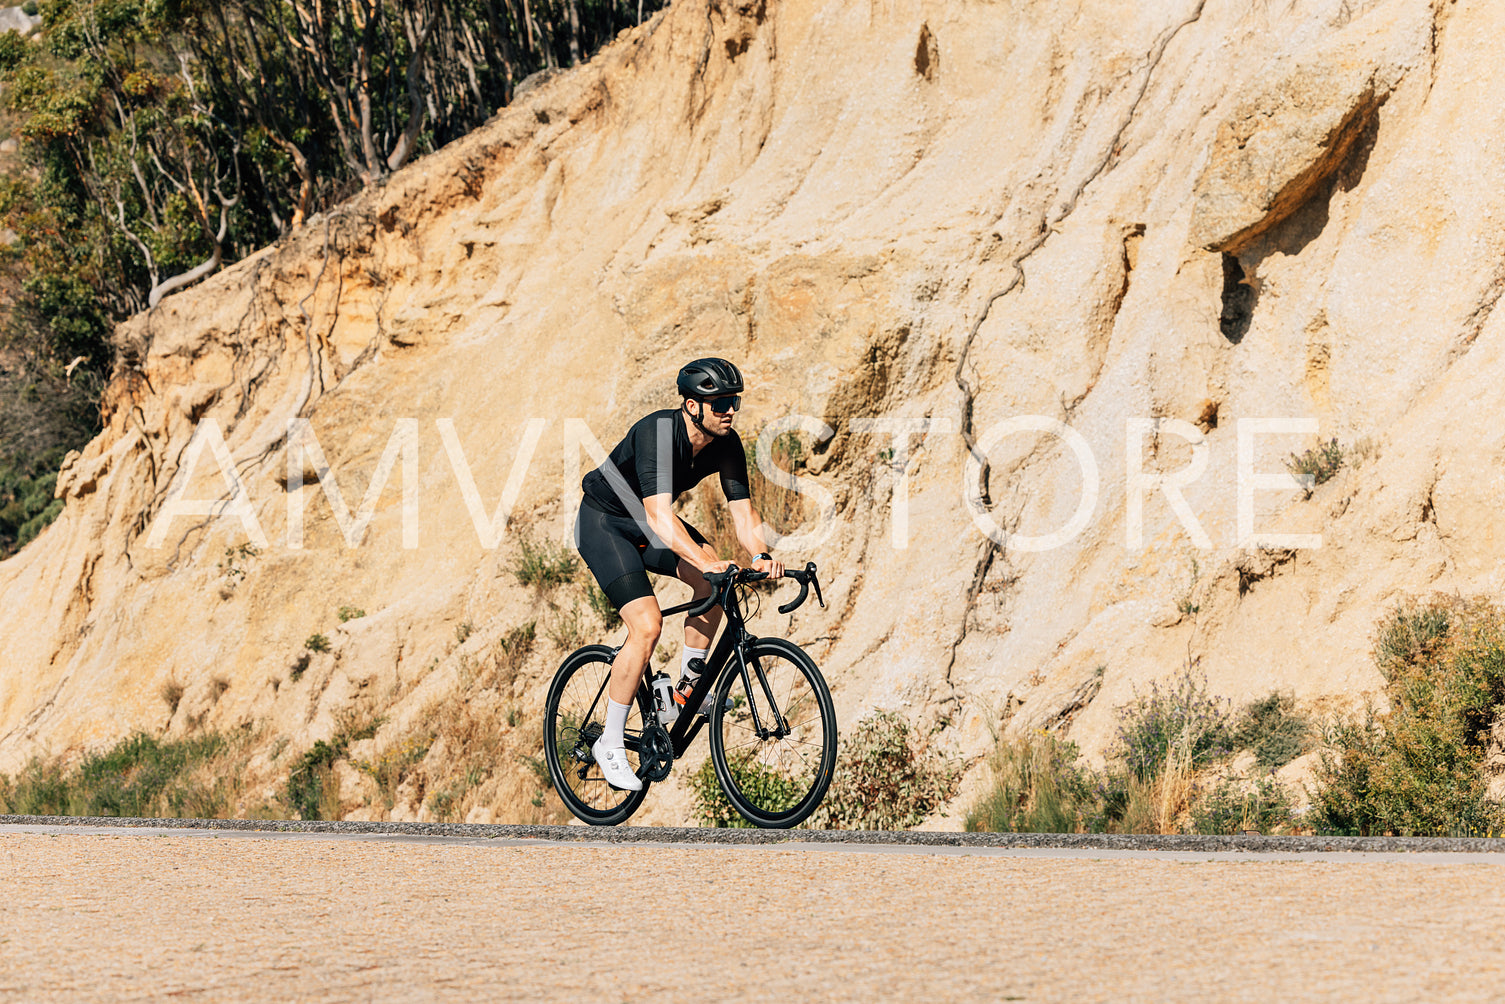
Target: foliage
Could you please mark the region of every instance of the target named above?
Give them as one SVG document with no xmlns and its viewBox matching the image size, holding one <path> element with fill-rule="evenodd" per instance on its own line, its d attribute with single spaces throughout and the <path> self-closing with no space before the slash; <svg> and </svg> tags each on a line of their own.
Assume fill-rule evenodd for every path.
<svg viewBox="0 0 1505 1004">
<path fill-rule="evenodd" d="M 622 623 L 619 613 L 609 598 L 593 579 L 592 580 L 586 583 L 586 591 L 588 604 L 607 631 L 612 630 Z"/>
<path fill-rule="evenodd" d="M 1311 736 L 1311 727 L 1307 718 L 1296 711 L 1293 695 L 1272 692 L 1265 697 L 1250 702 L 1235 717 L 1227 735 L 1232 749 L 1247 749 L 1254 753 L 1257 765 L 1266 770 L 1276 770 L 1305 752 Z"/>
<path fill-rule="evenodd" d="M 1403 604 L 1378 627 L 1374 656 L 1387 681 L 1388 712 L 1378 715 L 1371 708 L 1361 720 L 1338 722 L 1331 730 L 1319 770 L 1313 805 L 1319 829 L 1332 833 L 1423 835 L 1480 835 L 1499 831 L 1505 820 L 1500 806 L 1488 800 L 1484 761 L 1491 730 L 1505 705 L 1505 613 L 1489 602 L 1442 598 L 1425 604 Z"/>
<path fill-rule="evenodd" d="M 487 121 L 534 72 L 575 64 L 663 5 L 663 0 L 361 0 L 313 7 L 281 0 L 47 0 L 38 39 L 0 34 L 0 89 L 20 143 L 20 169 L 0 180 L 0 225 L 20 236 L 0 257 L 0 279 L 19 288 L 0 337 L 49 373 L 32 410 L 70 412 L 79 397 L 92 408 L 113 362 L 108 333 L 118 321 L 290 232 L 421 154 L 437 149 Z M 0 471 L 56 462 L 43 454 L 80 446 L 99 425 L 97 413 L 22 450 L 9 416 L 0 414 Z M 34 534 L 56 510 L 49 499 L 15 522 Z M 478 193 L 487 165 L 478 160 L 463 168 L 457 183 Z M 26 406 L 19 389 L 0 379 L 0 406 Z M 18 545 L 14 528 L 0 531 L 0 557 Z"/>
<path fill-rule="evenodd" d="M 567 611 L 556 607 L 554 616 L 546 625 L 546 634 L 555 646 L 564 651 L 570 651 L 584 644 L 587 638 L 584 620 L 580 605 L 576 600 Z"/>
<path fill-rule="evenodd" d="M 1291 798 L 1285 788 L 1271 775 L 1250 782 L 1241 782 L 1226 778 L 1192 806 L 1192 831 L 1202 834 L 1235 835 L 1247 830 L 1269 833 L 1291 823 Z"/>
<path fill-rule="evenodd" d="M 315 633 L 306 639 L 304 645 L 305 649 L 313 653 L 324 653 L 330 651 L 330 643 L 328 637 L 322 633 Z"/>
<path fill-rule="evenodd" d="M 729 761 L 728 767 L 737 779 L 739 788 L 760 805 L 792 805 L 802 795 L 805 788 L 792 779 L 755 760 L 750 754 Z M 701 766 L 688 780 L 693 800 L 692 813 L 702 825 L 720 828 L 750 828 L 754 827 L 732 805 L 721 788 L 710 757 L 706 757 Z"/>
<path fill-rule="evenodd" d="M 966 815 L 967 831 L 1071 833 L 1098 828 L 1102 810 L 1097 796 L 1098 780 L 1090 768 L 1080 764 L 1077 745 L 1042 731 L 1026 737 L 999 743 L 991 759 L 993 786 Z"/>
<path fill-rule="evenodd" d="M 512 629 L 495 644 L 495 659 L 500 682 L 510 684 L 523 664 L 534 648 L 536 640 L 536 621 L 528 622 Z"/>
<path fill-rule="evenodd" d="M 1177 743 L 1183 743 L 1192 770 L 1203 766 L 1227 752 L 1228 705 L 1226 700 L 1207 694 L 1205 680 L 1186 667 L 1162 689 L 1158 682 L 1152 682 L 1147 693 L 1136 692 L 1133 699 L 1119 709 L 1115 753 L 1134 777 L 1142 781 L 1150 779 L 1160 772 Z"/>
<path fill-rule="evenodd" d="M 941 751 L 895 711 L 878 711 L 860 721 L 841 741 L 834 777 L 825 798 L 811 818 L 812 825 L 823 828 L 872 829 L 903 829 L 916 826 L 941 808 L 956 792 L 964 766 L 960 760 Z"/>
<path fill-rule="evenodd" d="M 567 584 L 573 580 L 580 567 L 580 560 L 572 550 L 552 541 L 521 537 L 519 543 L 519 554 L 513 569 L 514 576 L 520 584 L 545 588 Z"/>
<path fill-rule="evenodd" d="M 347 715 L 339 723 L 335 734 L 329 741 L 319 740 L 302 756 L 291 770 L 282 794 L 283 800 L 300 819 L 308 820 L 334 817 L 338 810 L 338 788 L 333 769 L 334 763 L 345 755 L 350 743 L 373 737 L 382 722 L 380 717 L 360 719 Z"/>
<path fill-rule="evenodd" d="M 1336 475 L 1345 462 L 1347 452 L 1334 437 L 1329 442 L 1299 454 L 1292 453 L 1285 463 L 1287 468 L 1302 485 L 1309 496 L 1315 487 L 1324 483 Z"/>
<path fill-rule="evenodd" d="M 19 457 L 10 462 L 0 462 L 0 558 L 7 556 L 30 541 L 62 511 L 63 502 L 53 498 L 58 468 L 64 451 L 57 447 L 38 457 Z"/>
<path fill-rule="evenodd" d="M 260 553 L 260 549 L 252 542 L 245 542 L 237 546 L 226 547 L 222 558 L 217 566 L 228 586 L 232 588 L 243 581 L 249 570 L 246 563 Z"/>
<path fill-rule="evenodd" d="M 99 427 L 98 400 L 103 379 L 97 372 L 77 367 L 72 373 L 41 347 L 24 345 L 22 310 L 13 309 L 8 320 L 0 309 L 0 560 L 31 541 L 62 511 L 63 501 L 53 497 L 59 468 L 68 450 L 83 446 Z M 0 283 L 4 283 L 6 267 L 0 255 Z M 0 177 L 0 196 L 4 196 L 4 179 Z"/>
<path fill-rule="evenodd" d="M 228 811 L 235 773 L 227 769 L 208 781 L 193 776 L 212 762 L 234 752 L 224 738 L 213 733 L 173 742 L 136 731 L 104 752 L 89 755 L 73 770 L 64 770 L 61 761 L 33 758 L 15 778 L 0 778 L 0 811 L 28 815 L 214 818 Z"/>
<path fill-rule="evenodd" d="M 425 731 L 416 731 L 391 744 L 372 760 L 355 760 L 352 765 L 375 780 L 388 810 L 395 804 L 397 790 L 413 766 L 421 762 L 426 755 L 433 741 L 433 736 Z"/>
<path fill-rule="evenodd" d="M 351 620 L 365 617 L 366 613 L 363 609 L 347 605 L 342 605 L 337 612 L 337 616 L 341 623 L 345 623 Z"/>
</svg>

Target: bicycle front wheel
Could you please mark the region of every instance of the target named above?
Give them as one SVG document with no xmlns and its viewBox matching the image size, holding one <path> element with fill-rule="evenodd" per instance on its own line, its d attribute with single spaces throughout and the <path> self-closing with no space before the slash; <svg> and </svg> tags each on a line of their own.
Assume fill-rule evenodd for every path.
<svg viewBox="0 0 1505 1004">
<path fill-rule="evenodd" d="M 615 790 L 606 781 L 591 752 L 591 746 L 604 730 L 607 705 L 607 688 L 614 651 L 603 645 L 590 645 L 571 653 L 556 673 L 546 699 L 544 729 L 544 755 L 555 790 L 576 818 L 592 825 L 617 825 L 630 817 L 646 796 L 648 783 L 638 792 Z M 638 766 L 637 743 L 646 709 L 641 687 L 626 726 L 628 761 L 636 771 Z"/>
<path fill-rule="evenodd" d="M 719 684 L 711 718 L 711 753 L 718 780 L 731 805 L 748 821 L 763 828 L 788 828 L 803 822 L 819 804 L 832 780 L 837 750 L 837 725 L 830 692 L 812 659 L 795 644 L 779 639 L 763 639 L 749 647 L 744 673 L 734 662 L 725 672 Z"/>
</svg>

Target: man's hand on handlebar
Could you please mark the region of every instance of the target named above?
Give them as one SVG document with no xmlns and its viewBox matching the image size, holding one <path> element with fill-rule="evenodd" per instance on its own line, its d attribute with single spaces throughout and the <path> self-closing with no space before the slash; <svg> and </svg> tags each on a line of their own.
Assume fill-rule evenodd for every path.
<svg viewBox="0 0 1505 1004">
<path fill-rule="evenodd" d="M 778 579 L 784 575 L 785 567 L 783 563 L 777 559 L 772 557 L 755 560 L 751 566 L 752 570 L 765 573 L 770 579 Z"/>
<path fill-rule="evenodd" d="M 734 562 L 727 560 L 715 560 L 706 563 L 705 566 L 700 568 L 699 570 L 703 576 L 722 573 L 733 566 Z"/>
</svg>

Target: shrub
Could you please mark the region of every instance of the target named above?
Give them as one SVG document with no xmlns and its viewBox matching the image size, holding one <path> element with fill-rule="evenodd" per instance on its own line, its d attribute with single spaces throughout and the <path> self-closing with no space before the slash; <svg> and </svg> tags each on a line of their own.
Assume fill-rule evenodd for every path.
<svg viewBox="0 0 1505 1004">
<path fill-rule="evenodd" d="M 574 602 L 568 612 L 556 609 L 555 617 L 549 622 L 546 631 L 549 639 L 559 648 L 567 652 L 579 647 L 586 642 L 585 624 L 579 603 Z"/>
<path fill-rule="evenodd" d="M 1162 690 L 1159 683 L 1152 683 L 1147 693 L 1136 692 L 1132 700 L 1118 710 L 1118 728 L 1114 751 L 1135 778 L 1144 781 L 1159 775 L 1176 743 L 1183 743 L 1189 767 L 1194 770 L 1226 754 L 1228 711 L 1226 700 L 1207 694 L 1205 681 L 1187 667 Z"/>
<path fill-rule="evenodd" d="M 578 556 L 568 548 L 548 540 L 536 541 L 523 536 L 519 542 L 519 555 L 513 571 L 519 583 L 543 589 L 566 584 L 573 580 L 579 569 L 580 563 Z"/>
<path fill-rule="evenodd" d="M 320 808 L 325 801 L 325 789 L 332 786 L 333 778 L 332 768 L 335 761 L 344 754 L 346 744 L 337 739 L 333 742 L 317 740 L 312 748 L 305 752 L 291 772 L 282 796 L 290 808 L 300 819 L 309 820 L 324 818 Z"/>
<path fill-rule="evenodd" d="M 352 762 L 352 766 L 373 778 L 377 784 L 386 808 L 390 809 L 395 803 L 397 790 L 412 768 L 424 759 L 433 741 L 433 735 L 424 731 L 416 731 L 391 744 L 372 760 L 357 760 Z"/>
<path fill-rule="evenodd" d="M 59 467 L 66 451 L 60 448 L 47 451 L 36 457 L 8 457 L 0 452 L 0 560 L 6 557 L 33 539 L 60 514 L 64 506 L 63 500 L 53 498 Z M 0 433 L 0 447 L 4 447 L 9 437 L 8 430 Z M 0 394 L 7 391 L 5 384 L 0 384 Z M 39 402 L 32 407 L 43 407 Z"/>
<path fill-rule="evenodd" d="M 363 609 L 346 605 L 339 608 L 337 612 L 337 616 L 341 623 L 345 623 L 351 620 L 365 617 L 366 613 Z"/>
<path fill-rule="evenodd" d="M 592 580 L 586 584 L 586 589 L 588 604 L 607 631 L 612 630 L 622 623 L 619 613 L 602 589 Z"/>
<path fill-rule="evenodd" d="M 186 689 L 184 684 L 175 678 L 171 678 L 162 684 L 159 690 L 159 696 L 169 708 L 169 717 L 175 714 L 184 694 Z"/>
<path fill-rule="evenodd" d="M 307 651 L 298 656 L 290 669 L 289 675 L 291 680 L 298 681 L 310 665 L 311 657 Z"/>
<path fill-rule="evenodd" d="M 1292 453 L 1286 462 L 1286 466 L 1302 485 L 1308 496 L 1316 486 L 1320 485 L 1334 477 L 1344 464 L 1346 452 L 1334 437 L 1327 443 L 1299 454 Z"/>
<path fill-rule="evenodd" d="M 1206 796 L 1198 800 L 1192 809 L 1193 832 L 1203 834 L 1234 835 L 1246 830 L 1269 833 L 1290 823 L 1291 815 L 1290 795 L 1274 777 L 1267 776 L 1251 783 L 1241 783 L 1232 779 L 1224 779 Z"/>
<path fill-rule="evenodd" d="M 1383 622 L 1376 633 L 1373 654 L 1377 667 L 1388 682 L 1415 665 L 1434 659 L 1448 636 L 1452 618 L 1448 605 L 1439 603 L 1425 604 L 1404 603 L 1388 618 Z"/>
<path fill-rule="evenodd" d="M 1487 785 L 1483 763 L 1491 729 L 1505 701 L 1505 614 L 1484 601 L 1440 600 L 1424 605 L 1402 605 L 1379 626 L 1374 656 L 1386 678 L 1390 712 L 1378 716 L 1370 709 L 1362 720 L 1337 723 L 1332 729 L 1316 776 L 1317 788 L 1313 802 L 1317 827 L 1324 832 L 1359 834 L 1390 832 L 1403 835 L 1476 835 L 1497 832 L 1505 821 L 1505 813 L 1486 797 Z"/>
<path fill-rule="evenodd" d="M 1229 742 L 1234 749 L 1248 749 L 1254 753 L 1258 765 L 1266 770 L 1275 770 L 1301 755 L 1305 750 L 1311 735 L 1310 722 L 1296 711 L 1292 695 L 1273 692 L 1267 696 L 1250 702 L 1237 714 L 1229 732 Z"/>
<path fill-rule="evenodd" d="M 384 718 L 364 716 L 352 710 L 338 716 L 335 735 L 329 741 L 319 740 L 303 755 L 292 769 L 283 792 L 283 801 L 303 820 L 338 818 L 340 805 L 337 779 L 333 770 L 334 762 L 343 757 L 352 742 L 373 738 Z"/>
<path fill-rule="evenodd" d="M 803 793 L 804 789 L 791 778 L 757 761 L 750 754 L 739 757 L 733 756 L 728 764 L 741 790 L 763 805 L 792 805 Z M 693 813 L 703 825 L 720 828 L 749 828 L 753 826 L 733 808 L 719 785 L 712 761 L 708 756 L 689 781 L 693 799 Z"/>
<path fill-rule="evenodd" d="M 1092 770 L 1080 764 L 1077 746 L 1043 731 L 1027 737 L 999 743 L 991 759 L 994 786 L 968 813 L 965 824 L 967 831 L 1071 833 L 1100 827 L 1101 802 L 1096 793 L 1098 779 Z"/>
<path fill-rule="evenodd" d="M 236 752 L 224 738 L 213 733 L 177 741 L 164 740 L 137 731 L 104 752 L 89 755 L 74 769 L 67 772 L 59 761 L 31 760 L 14 779 L 4 779 L 0 786 L 0 811 L 32 815 L 139 817 L 181 816 L 214 817 L 228 812 L 239 769 L 219 761 Z M 207 772 L 208 778 L 194 777 Z"/>
<path fill-rule="evenodd" d="M 510 684 L 525 661 L 534 649 L 536 640 L 536 621 L 530 621 L 512 629 L 496 643 L 495 653 L 499 682 Z"/>
<path fill-rule="evenodd" d="M 226 547 L 223 556 L 217 566 L 228 586 L 232 588 L 240 583 L 248 573 L 248 562 L 260 554 L 260 549 L 252 542 L 245 542 L 237 546 Z"/>
<path fill-rule="evenodd" d="M 330 651 L 330 642 L 326 635 L 319 633 L 315 633 L 305 640 L 304 646 L 309 652 L 318 653 L 324 653 Z"/>
<path fill-rule="evenodd" d="M 878 711 L 860 721 L 842 740 L 831 787 L 811 819 L 811 825 L 823 828 L 867 829 L 904 829 L 918 825 L 955 795 L 964 766 L 960 760 L 942 752 L 895 711 Z"/>
<path fill-rule="evenodd" d="M 473 622 L 468 619 L 456 626 L 455 633 L 456 640 L 458 644 L 464 644 L 474 632 L 475 628 Z"/>
</svg>

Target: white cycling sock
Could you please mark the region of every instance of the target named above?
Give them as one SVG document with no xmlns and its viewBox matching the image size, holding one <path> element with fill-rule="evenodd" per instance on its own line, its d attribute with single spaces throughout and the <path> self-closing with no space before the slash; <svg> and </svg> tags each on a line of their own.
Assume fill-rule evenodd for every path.
<svg viewBox="0 0 1505 1004">
<path fill-rule="evenodd" d="M 695 681 L 700 676 L 699 672 L 692 673 L 689 667 L 692 660 L 697 658 L 703 661 L 708 657 L 709 648 L 696 649 L 686 646 L 682 650 L 681 680 Z"/>
<path fill-rule="evenodd" d="M 623 748 L 625 743 L 624 730 L 627 717 L 630 709 L 629 705 L 617 703 L 608 696 L 605 730 L 601 738 L 605 746 L 612 748 Z"/>
</svg>

